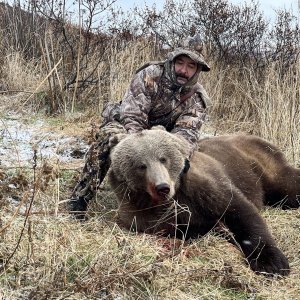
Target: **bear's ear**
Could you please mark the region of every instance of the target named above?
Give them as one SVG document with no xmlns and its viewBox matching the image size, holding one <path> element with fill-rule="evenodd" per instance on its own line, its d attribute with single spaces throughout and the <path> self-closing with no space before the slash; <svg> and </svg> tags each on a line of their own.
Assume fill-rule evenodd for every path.
<svg viewBox="0 0 300 300">
<path fill-rule="evenodd" d="M 190 143 L 188 143 L 182 136 L 175 134 L 171 134 L 176 137 L 175 143 L 176 141 L 176 147 L 181 153 L 184 157 L 190 157 L 190 155 L 193 151 L 192 152 L 192 147 Z"/>
<path fill-rule="evenodd" d="M 164 126 L 160 125 L 156 125 L 156 126 L 151 127 L 151 130 L 161 130 L 166 131 L 166 128 Z"/>
<path fill-rule="evenodd" d="M 109 137 L 109 148 L 112 149 L 114 147 L 122 140 L 129 135 L 124 133 L 120 133 L 118 134 L 113 135 L 110 139 Z"/>
</svg>

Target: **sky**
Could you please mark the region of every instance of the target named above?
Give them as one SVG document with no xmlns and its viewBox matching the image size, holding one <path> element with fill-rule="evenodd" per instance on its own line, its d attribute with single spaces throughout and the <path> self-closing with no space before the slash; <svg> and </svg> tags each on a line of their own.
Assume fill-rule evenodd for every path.
<svg viewBox="0 0 300 300">
<path fill-rule="evenodd" d="M 274 18 L 276 9 L 281 9 L 285 8 L 293 11 L 294 15 L 299 17 L 300 13 L 298 8 L 298 4 L 300 7 L 300 0 L 258 0 L 261 9 L 266 17 L 271 19 Z M 124 9 L 129 9 L 135 6 L 135 5 L 139 6 L 143 6 L 146 4 L 151 7 L 155 2 L 157 8 L 159 9 L 163 7 L 164 0 L 131 0 L 133 1 L 125 0 L 116 0 L 116 4 Z M 248 3 L 252 2 L 249 0 L 228 0 L 234 4 L 239 4 Z"/>
</svg>

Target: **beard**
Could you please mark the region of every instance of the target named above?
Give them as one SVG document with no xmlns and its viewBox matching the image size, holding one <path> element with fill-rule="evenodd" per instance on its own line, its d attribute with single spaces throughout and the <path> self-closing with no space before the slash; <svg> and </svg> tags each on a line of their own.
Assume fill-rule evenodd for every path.
<svg viewBox="0 0 300 300">
<path fill-rule="evenodd" d="M 179 73 L 175 73 L 176 79 L 176 81 L 180 84 L 185 84 L 189 79 L 186 75 Z"/>
</svg>

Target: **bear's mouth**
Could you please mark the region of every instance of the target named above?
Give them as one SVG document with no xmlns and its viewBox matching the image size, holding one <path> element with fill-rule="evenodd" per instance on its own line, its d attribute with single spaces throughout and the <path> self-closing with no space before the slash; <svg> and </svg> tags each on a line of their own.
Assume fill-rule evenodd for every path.
<svg viewBox="0 0 300 300">
<path fill-rule="evenodd" d="M 171 197 L 170 192 L 171 194 L 171 186 L 170 188 L 169 184 L 163 183 L 161 184 L 148 186 L 147 191 L 151 198 L 152 204 L 154 206 L 159 205 L 163 203 Z"/>
</svg>

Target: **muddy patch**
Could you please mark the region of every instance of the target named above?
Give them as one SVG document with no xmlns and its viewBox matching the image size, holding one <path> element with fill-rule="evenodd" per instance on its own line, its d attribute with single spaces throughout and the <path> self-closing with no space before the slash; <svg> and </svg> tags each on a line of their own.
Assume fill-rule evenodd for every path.
<svg viewBox="0 0 300 300">
<path fill-rule="evenodd" d="M 83 159 L 85 153 L 88 148 L 87 144 L 81 137 L 71 136 L 67 136 L 63 134 L 49 131 L 44 121 L 42 120 L 37 120 L 27 123 L 17 116 L 9 115 L 4 118 L 0 118 L 0 166 L 5 167 L 22 167 L 32 165 L 34 151 L 35 149 L 39 160 L 46 160 L 62 164 L 71 163 L 79 159 Z"/>
</svg>

